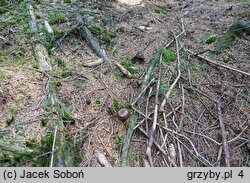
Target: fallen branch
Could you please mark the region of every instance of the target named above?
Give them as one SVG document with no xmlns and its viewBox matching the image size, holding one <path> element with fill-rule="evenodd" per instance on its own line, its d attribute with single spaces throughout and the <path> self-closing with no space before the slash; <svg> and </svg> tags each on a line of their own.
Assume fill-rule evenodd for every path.
<svg viewBox="0 0 250 183">
<path fill-rule="evenodd" d="M 227 167 L 230 167 L 230 160 L 229 149 L 227 140 L 227 136 L 224 123 L 222 115 L 221 105 L 219 101 L 217 102 L 217 106 L 219 121 L 221 129 L 221 132 L 223 144 L 225 159 L 225 163 Z"/>
<path fill-rule="evenodd" d="M 95 156 L 98 160 L 99 164 L 103 167 L 112 167 L 111 164 L 110 164 L 105 156 L 106 155 L 103 155 L 100 151 L 96 150 L 95 151 Z"/>
<path fill-rule="evenodd" d="M 154 139 L 154 135 L 156 128 L 157 121 L 158 117 L 159 99 L 159 92 L 161 80 L 160 81 L 161 75 L 161 67 L 160 67 L 159 71 L 159 75 L 157 84 L 155 100 L 155 106 L 153 122 L 149 135 L 149 139 L 147 148 L 146 152 L 149 162 L 150 166 L 153 166 L 153 164 L 151 150 L 153 143 Z M 162 54 L 160 57 L 160 64 L 161 66 L 162 59 Z"/>
<path fill-rule="evenodd" d="M 100 58 L 96 60 L 91 62 L 84 63 L 84 65 L 82 66 L 87 67 L 94 67 L 102 64 L 104 61 L 102 58 Z"/>
<path fill-rule="evenodd" d="M 57 132 L 57 127 L 56 125 L 55 129 L 53 142 L 51 154 L 51 158 L 50 167 L 53 167 L 54 155 L 55 147 Z"/>
<path fill-rule="evenodd" d="M 120 154 L 120 166 L 122 166 L 123 167 L 128 165 L 127 162 L 127 158 L 130 142 L 134 131 L 135 125 L 136 127 L 136 122 L 138 118 L 138 114 L 134 112 L 131 116 L 128 123 L 128 127 L 127 132 L 124 138 Z M 149 66 L 143 81 L 141 87 L 140 86 L 141 92 L 147 86 L 153 70 L 157 62 L 159 61 L 161 53 L 161 49 L 160 51 L 158 51 L 155 57 L 150 61 Z"/>
<path fill-rule="evenodd" d="M 83 26 L 83 28 L 80 28 L 78 29 L 80 33 L 82 36 L 83 37 L 84 37 L 87 42 L 89 46 L 92 50 L 98 57 L 103 59 L 104 62 L 108 62 L 111 66 L 111 64 L 110 60 L 104 50 L 102 50 L 97 42 L 95 41 L 93 36 L 87 27 Z"/>
<path fill-rule="evenodd" d="M 126 167 L 128 164 L 127 160 L 128 152 L 129 147 L 130 143 L 134 130 L 134 128 L 136 124 L 138 117 L 139 116 L 135 113 L 133 113 L 129 119 L 129 122 L 127 132 L 124 138 L 124 139 L 121 150 L 120 155 L 120 166 L 122 167 Z"/>
<path fill-rule="evenodd" d="M 130 79 L 133 78 L 133 75 L 125 68 L 120 64 L 118 63 L 114 63 L 121 72 L 125 77 Z"/>
<path fill-rule="evenodd" d="M 196 54 L 197 57 L 208 62 L 221 67 L 226 69 L 234 71 L 247 76 L 250 76 L 250 73 L 243 71 L 242 71 L 238 69 L 227 65 L 222 63 L 216 62 L 210 59 L 206 58 L 205 57 L 198 54 L 197 56 Z M 183 49 L 193 55 L 195 55 L 195 54 L 194 52 L 187 49 Z"/>
<path fill-rule="evenodd" d="M 143 87 L 143 89 L 138 96 L 137 98 L 136 96 L 136 98 L 132 103 L 131 105 L 134 106 L 138 101 L 144 93 L 145 93 L 149 86 L 153 85 L 152 84 L 155 80 L 155 78 L 153 78 L 147 85 L 144 89 Z"/>
<path fill-rule="evenodd" d="M 29 26 L 30 24 L 30 29 L 35 32 L 39 31 L 38 30 L 37 26 L 37 22 L 35 16 L 34 10 L 32 5 L 31 0 L 28 0 L 27 3 L 27 10 L 29 11 L 30 17 Z"/>
</svg>

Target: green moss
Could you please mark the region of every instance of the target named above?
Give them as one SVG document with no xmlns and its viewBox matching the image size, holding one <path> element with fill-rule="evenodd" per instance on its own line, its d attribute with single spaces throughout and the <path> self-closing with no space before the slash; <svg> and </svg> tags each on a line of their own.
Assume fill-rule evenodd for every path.
<svg viewBox="0 0 250 183">
<path fill-rule="evenodd" d="M 65 69 L 67 70 L 62 71 L 61 76 L 61 77 L 65 78 L 69 77 L 73 75 L 73 72 L 69 70 Z"/>
<path fill-rule="evenodd" d="M 59 12 L 54 12 L 50 14 L 48 18 L 49 24 L 52 25 L 66 22 L 66 18 L 64 14 Z"/>
<path fill-rule="evenodd" d="M 176 60 L 176 54 L 173 52 L 167 49 L 163 49 L 162 52 L 162 58 L 164 62 L 171 62 Z"/>
<path fill-rule="evenodd" d="M 49 152 L 52 150 L 53 141 L 54 137 L 53 139 L 53 134 L 51 132 L 47 132 L 46 136 L 42 137 L 42 138 L 39 144 L 38 144 L 33 148 L 39 149 L 39 150 L 41 154 Z M 44 156 L 40 158 L 36 159 L 32 162 L 32 166 L 35 167 L 48 167 L 50 162 L 50 158 L 48 158 L 52 155 L 48 154 L 47 156 Z"/>
<path fill-rule="evenodd" d="M 62 154 L 65 159 L 65 163 L 67 167 L 73 167 L 77 166 L 82 162 L 83 158 L 83 153 L 80 149 L 82 145 L 81 141 L 73 141 L 72 139 L 68 138 L 66 138 L 64 143 L 62 147 Z"/>
<path fill-rule="evenodd" d="M 6 79 L 10 78 L 10 76 L 8 72 L 3 71 L 1 72 L 0 73 L 0 79 Z"/>
<path fill-rule="evenodd" d="M 122 145 L 123 139 L 121 136 L 117 135 L 116 134 L 113 138 L 113 141 L 115 145 L 115 149 L 116 151 L 120 151 Z"/>
<path fill-rule="evenodd" d="M 112 156 L 110 159 L 110 162 L 112 166 L 114 166 L 118 159 L 116 157 Z"/>
<path fill-rule="evenodd" d="M 28 0 L 26 0 L 22 1 L 19 5 L 19 8 L 22 13 L 26 13 L 27 9 L 26 11 L 27 1 Z"/>
<path fill-rule="evenodd" d="M 99 98 L 97 98 L 95 102 L 98 106 L 101 105 L 101 102 Z"/>
<path fill-rule="evenodd" d="M 55 58 L 52 58 L 52 65 L 56 65 L 58 67 L 65 67 L 65 62 L 61 59 L 57 57 L 53 57 Z"/>
<path fill-rule="evenodd" d="M 27 140 L 25 144 L 27 145 L 25 146 L 31 149 L 35 149 L 37 146 L 37 142 L 35 138 L 31 138 L 33 139 L 29 139 L 28 142 Z"/>
<path fill-rule="evenodd" d="M 127 102 L 123 104 L 120 103 L 117 99 L 113 99 L 112 107 L 108 110 L 108 115 L 113 116 L 115 116 L 118 111 L 122 108 L 132 109 L 131 108 L 131 104 Z"/>
<path fill-rule="evenodd" d="M 226 33 L 219 38 L 215 46 L 215 51 L 218 53 L 222 52 L 226 49 L 230 48 L 230 47 L 232 44 L 236 37 L 236 35 L 234 31 L 227 31 Z"/>
<path fill-rule="evenodd" d="M 160 7 L 156 8 L 155 11 L 154 9 L 155 13 L 166 15 L 168 14 L 166 10 Z"/>
<path fill-rule="evenodd" d="M 110 44 L 112 39 L 111 36 L 111 35 L 108 29 L 105 28 L 104 31 L 104 39 L 105 43 L 109 45 Z"/>
<path fill-rule="evenodd" d="M 0 0 L 0 14 L 1 14 L 5 13 L 9 11 L 9 9 L 8 6 L 7 8 L 8 4 L 7 0 Z"/>
<path fill-rule="evenodd" d="M 131 60 L 124 60 L 121 64 L 133 75 L 140 73 L 139 72 L 139 68 L 134 66 L 134 65 Z"/>
<path fill-rule="evenodd" d="M 124 82 L 124 78 L 121 74 L 118 68 L 114 68 L 113 71 L 112 70 L 114 77 L 115 75 L 116 80 L 120 82 Z"/>
<path fill-rule="evenodd" d="M 36 4 L 41 4 L 41 0 L 34 0 L 32 1 Z"/>
<path fill-rule="evenodd" d="M 214 42 L 215 42 L 216 38 L 216 36 L 214 35 L 210 35 L 206 38 L 205 43 L 210 44 Z"/>
<path fill-rule="evenodd" d="M 71 3 L 71 0 L 64 0 L 64 3 L 69 4 Z"/>
<path fill-rule="evenodd" d="M 42 127 L 46 127 L 47 123 L 48 125 L 49 119 L 47 118 L 43 118 L 42 120 L 41 118 L 41 123 Z"/>
<path fill-rule="evenodd" d="M 64 31 L 60 29 L 56 28 L 53 28 L 53 31 L 55 39 L 61 39 L 59 38 L 63 37 L 64 33 Z"/>
<path fill-rule="evenodd" d="M 14 105 L 15 106 L 12 106 L 7 114 L 6 119 L 5 117 L 5 121 L 8 126 L 11 125 L 16 115 L 18 110 L 18 106 Z"/>
<path fill-rule="evenodd" d="M 91 25 L 91 29 L 93 30 L 100 31 L 102 30 L 101 25 L 99 23 L 95 23 Z"/>
</svg>

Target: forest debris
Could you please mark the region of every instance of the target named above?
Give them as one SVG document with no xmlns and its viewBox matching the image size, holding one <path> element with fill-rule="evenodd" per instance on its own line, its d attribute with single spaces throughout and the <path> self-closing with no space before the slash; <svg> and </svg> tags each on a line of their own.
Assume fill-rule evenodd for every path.
<svg viewBox="0 0 250 183">
<path fill-rule="evenodd" d="M 58 128 L 56 125 L 54 133 L 53 146 L 52 144 L 51 158 L 50 167 L 53 167 L 54 156 L 55 146 L 57 134 L 57 130 Z"/>
<path fill-rule="evenodd" d="M 159 93 L 161 81 L 161 68 L 160 66 L 158 79 L 157 83 L 155 99 L 155 105 L 154 114 L 153 123 L 150 131 L 149 134 L 148 147 L 147 145 L 146 154 L 147 154 L 150 166 L 153 166 L 152 154 L 151 153 L 152 150 L 151 150 L 154 140 L 154 134 L 156 129 L 156 125 L 158 120 L 158 116 L 159 100 Z M 162 55 L 161 53 L 160 60 L 160 64 L 161 66 L 162 59 Z"/>
<path fill-rule="evenodd" d="M 170 157 L 175 164 L 176 162 L 176 151 L 173 143 L 171 143 L 168 148 Z"/>
<path fill-rule="evenodd" d="M 221 128 L 221 132 L 223 144 L 224 153 L 225 157 L 225 163 L 227 167 L 230 167 L 230 157 L 228 144 L 227 139 L 227 134 L 225 129 L 225 125 L 223 120 L 221 107 L 221 103 L 218 101 L 217 103 L 219 122 Z"/>
<path fill-rule="evenodd" d="M 37 60 L 39 66 L 38 66 L 41 71 L 49 71 L 53 68 L 52 67 L 50 63 L 50 59 L 48 55 L 48 53 L 46 49 L 41 43 L 37 43 L 35 46 L 34 51 L 36 60 Z"/>
<path fill-rule="evenodd" d="M 115 64 L 117 67 L 122 73 L 125 77 L 130 79 L 133 78 L 133 75 L 125 68 L 120 64 L 119 63 L 115 63 Z"/>
<path fill-rule="evenodd" d="M 30 149 L 18 146 L 19 145 L 10 144 L 0 139 L 0 149 L 11 152 L 16 154 L 31 155 L 37 152 L 34 152 L 36 151 Z"/>
<path fill-rule="evenodd" d="M 155 78 L 153 78 L 148 84 L 146 87 L 144 87 L 140 93 L 132 103 L 131 105 L 134 106 L 142 96 L 153 83 L 155 80 Z"/>
<path fill-rule="evenodd" d="M 100 65 L 104 62 L 103 58 L 100 58 L 96 60 L 91 62 L 84 63 L 84 65 L 82 66 L 87 67 L 94 67 Z"/>
<path fill-rule="evenodd" d="M 50 63 L 50 59 L 48 55 L 47 49 L 40 43 L 36 43 L 34 48 L 34 52 L 36 60 L 37 60 L 39 69 L 44 72 L 52 69 L 52 67 Z M 27 3 L 27 10 L 29 11 L 30 17 L 30 29 L 37 33 L 38 29 L 37 28 L 37 24 L 35 16 L 33 7 L 32 6 L 31 1 L 29 0 Z"/>
<path fill-rule="evenodd" d="M 239 28 L 236 30 L 239 32 L 243 32 L 247 34 L 248 35 L 250 35 L 250 21 L 244 21 L 243 20 L 236 22 L 237 26 L 235 27 Z"/>
<path fill-rule="evenodd" d="M 53 34 L 53 30 L 51 26 L 50 25 L 46 19 L 44 22 L 44 24 L 46 29 L 49 34 Z"/>
<path fill-rule="evenodd" d="M 147 31 L 152 29 L 152 28 L 147 26 L 141 25 L 140 26 L 136 26 L 134 27 L 142 31 Z"/>
<path fill-rule="evenodd" d="M 119 0 L 117 1 L 128 5 L 137 5 L 141 3 L 143 1 L 141 0 Z"/>
<path fill-rule="evenodd" d="M 30 29 L 35 32 L 37 32 L 38 31 L 37 24 L 34 11 L 33 7 L 30 0 L 27 2 L 27 8 L 29 12 L 30 16 L 30 22 L 29 20 Z"/>
<path fill-rule="evenodd" d="M 95 41 L 93 36 L 87 27 L 83 26 L 85 27 L 78 29 L 80 32 L 82 36 L 83 37 L 84 37 L 87 42 L 89 46 L 92 50 L 98 57 L 102 58 L 104 62 L 108 62 L 111 66 L 110 60 L 104 50 L 102 50 L 97 42 Z"/>
<path fill-rule="evenodd" d="M 235 39 L 238 34 L 243 32 L 247 34 L 248 35 L 250 35 L 250 22 L 242 21 L 235 21 L 231 27 L 230 27 L 228 31 L 227 31 L 220 37 L 215 45 L 215 51 L 219 53 L 223 51 L 231 46 Z"/>
<path fill-rule="evenodd" d="M 103 155 L 100 151 L 96 150 L 95 151 L 95 155 L 98 160 L 99 164 L 103 167 L 112 167 L 110 163 L 108 161 L 104 154 Z"/>
<path fill-rule="evenodd" d="M 163 111 L 164 111 L 164 106 L 165 108 L 166 103 L 168 100 L 172 91 L 179 80 L 181 76 L 180 61 L 179 45 L 177 37 L 175 36 L 176 43 L 177 59 L 177 64 L 178 74 L 176 78 L 168 90 L 164 96 L 164 99 L 161 104 L 160 110 Z"/>
<path fill-rule="evenodd" d="M 120 165 L 121 167 L 125 167 L 128 166 L 128 161 L 127 159 L 130 142 L 134 131 L 134 128 L 136 124 L 138 117 L 138 115 L 134 112 L 129 119 L 128 128 L 125 136 L 124 139 L 121 150 L 120 155 Z"/>
<path fill-rule="evenodd" d="M 235 68 L 222 63 L 216 62 L 203 56 L 198 54 L 197 56 L 196 54 L 197 57 L 208 62 L 221 67 L 227 69 L 240 73 L 247 76 L 250 76 L 250 73 L 243 71 L 240 70 Z M 185 49 L 186 51 L 193 55 L 195 55 L 195 54 L 194 52 L 187 49 Z"/>
<path fill-rule="evenodd" d="M 6 97 L 4 93 L 0 92 L 0 106 L 6 103 Z"/>
</svg>

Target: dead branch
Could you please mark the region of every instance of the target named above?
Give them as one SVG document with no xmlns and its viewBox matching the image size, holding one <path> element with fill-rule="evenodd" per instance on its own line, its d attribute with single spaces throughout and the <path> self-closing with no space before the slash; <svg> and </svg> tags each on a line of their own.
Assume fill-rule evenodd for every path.
<svg viewBox="0 0 250 183">
<path fill-rule="evenodd" d="M 148 88 L 149 87 L 152 85 L 155 80 L 155 78 L 153 78 L 147 85 L 147 87 L 146 85 L 144 89 L 143 87 L 143 89 L 138 96 L 139 97 L 135 97 L 137 98 L 130 104 L 133 106 L 136 104 L 141 97 L 146 91 Z"/>
<path fill-rule="evenodd" d="M 196 54 L 197 57 L 208 62 L 221 67 L 226 69 L 234 71 L 247 76 L 250 76 L 250 73 L 243 71 L 240 70 L 236 68 L 229 66 L 225 64 L 214 61 L 203 56 L 198 54 L 197 56 Z M 183 49 L 193 55 L 195 55 L 195 54 L 194 52 L 187 49 Z"/>
<path fill-rule="evenodd" d="M 53 167 L 54 156 L 55 146 L 57 134 L 57 131 L 58 127 L 56 126 L 55 128 L 53 142 L 52 148 L 51 155 L 50 167 Z"/>
<path fill-rule="evenodd" d="M 124 138 L 124 139 L 121 150 L 120 155 L 120 166 L 123 167 L 127 166 L 128 164 L 127 159 L 128 151 L 130 143 L 134 130 L 134 128 L 136 124 L 138 117 L 139 116 L 135 113 L 133 113 L 129 119 L 127 132 Z"/>
<path fill-rule="evenodd" d="M 46 19 L 44 22 L 44 25 L 46 29 L 49 34 L 53 34 L 53 30 L 51 26 Z"/>
<path fill-rule="evenodd" d="M 174 134 L 184 138 L 187 140 L 188 140 L 188 141 L 191 145 L 196 155 L 197 156 L 201 158 L 204 162 L 206 162 L 207 165 L 212 166 L 213 166 L 210 162 L 201 155 L 199 153 L 195 147 L 193 143 L 189 138 L 184 135 L 174 131 L 168 128 L 161 126 L 160 127 Z"/>
<path fill-rule="evenodd" d="M 37 26 L 37 22 L 35 16 L 34 10 L 32 5 L 31 0 L 28 0 L 27 3 L 27 10 L 29 11 L 30 17 L 29 26 L 30 24 L 30 29 L 35 32 L 39 31 L 38 30 Z"/>
<path fill-rule="evenodd" d="M 219 101 L 218 100 L 217 105 L 218 113 L 220 126 L 221 128 L 221 132 L 223 144 L 224 149 L 225 161 L 227 167 L 230 167 L 230 157 L 228 144 L 227 140 L 227 136 L 225 128 L 225 126 L 222 115 L 221 105 Z"/>
<path fill-rule="evenodd" d="M 153 166 L 153 164 L 151 150 L 153 144 L 154 138 L 154 134 L 156 129 L 156 125 L 158 117 L 159 98 L 159 92 L 161 80 L 160 77 L 161 79 L 161 70 L 162 54 L 160 57 L 160 64 L 159 75 L 156 89 L 155 104 L 154 117 L 152 127 L 149 134 L 149 139 L 147 148 L 146 152 L 150 165 Z"/>
<path fill-rule="evenodd" d="M 125 68 L 120 64 L 116 62 L 117 63 L 114 63 L 120 71 L 125 77 L 130 79 L 133 78 L 133 75 Z"/>
<path fill-rule="evenodd" d="M 181 86 L 182 92 L 182 107 L 181 111 L 182 111 L 181 117 L 178 129 L 178 131 L 179 133 L 182 129 L 184 124 L 183 123 L 185 112 L 184 110 L 185 106 L 185 96 L 184 89 L 183 85 Z"/>
<path fill-rule="evenodd" d="M 104 61 L 102 58 L 100 58 L 94 61 L 88 62 L 83 64 L 84 67 L 94 67 L 102 64 Z"/>
<path fill-rule="evenodd" d="M 103 167 L 112 167 L 110 163 L 108 161 L 104 154 L 103 155 L 100 151 L 96 150 L 95 151 L 95 156 L 98 160 L 99 164 Z"/>
<path fill-rule="evenodd" d="M 102 58 L 104 62 L 108 62 L 110 65 L 111 67 L 111 63 L 110 60 L 104 50 L 102 50 L 97 42 L 95 41 L 93 36 L 87 27 L 83 26 L 85 27 L 78 29 L 80 32 L 80 33 L 82 36 L 87 42 L 89 46 L 92 50 L 98 57 Z"/>
</svg>

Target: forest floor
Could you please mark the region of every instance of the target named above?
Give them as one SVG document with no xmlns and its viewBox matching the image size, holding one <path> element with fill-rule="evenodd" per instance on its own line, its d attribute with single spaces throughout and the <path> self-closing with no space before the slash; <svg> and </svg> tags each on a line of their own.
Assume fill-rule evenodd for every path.
<svg viewBox="0 0 250 183">
<path fill-rule="evenodd" d="M 122 122 L 117 117 L 117 111 L 122 108 L 127 108 L 138 117 L 129 148 L 127 166 L 135 167 L 154 166 L 250 166 L 250 39 L 249 34 L 241 32 L 223 39 L 221 38 L 236 21 L 250 21 L 250 0 L 190 0 L 180 1 L 176 0 L 144 1 L 140 5 L 130 6 L 112 1 L 78 0 L 53 2 L 48 0 L 33 0 L 33 6 L 38 28 L 37 32 L 31 31 L 29 23 L 30 17 L 26 7 L 27 1 L 0 1 L 0 166 L 50 166 L 53 144 L 61 144 L 61 140 L 54 140 L 56 126 L 60 127 L 57 133 L 64 137 L 63 144 L 59 145 L 62 149 L 65 166 L 101 166 L 96 157 L 96 150 L 104 155 L 112 167 L 120 166 L 120 154 L 130 121 Z M 108 63 L 93 67 L 85 67 L 85 64 L 99 59 L 81 34 L 79 19 L 90 31 L 101 47 L 107 54 L 112 63 L 120 63 L 132 74 L 133 78 L 127 78 L 113 65 L 110 71 Z M 39 42 L 48 50 L 52 71 L 40 71 L 33 48 Z M 150 66 L 150 61 L 155 58 L 160 49 L 161 56 L 149 79 L 156 80 L 142 89 L 145 74 Z M 53 29 L 54 34 L 49 34 L 43 25 L 46 19 Z M 154 109 L 159 107 L 169 91 L 166 103 L 161 110 Z M 148 138 L 154 141 L 151 149 Z M 154 133 L 150 133 L 153 125 L 156 125 Z M 135 101 L 144 88 L 145 92 Z M 152 150 L 146 154 L 147 148 Z"/>
</svg>

